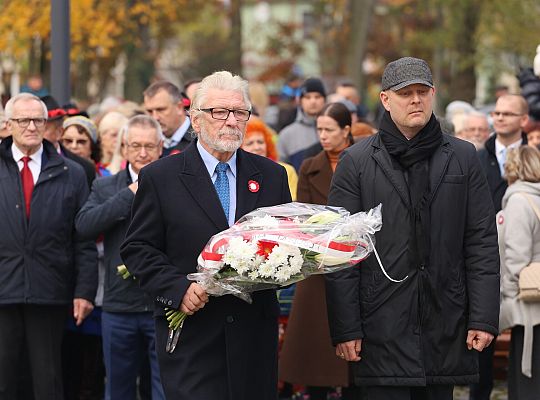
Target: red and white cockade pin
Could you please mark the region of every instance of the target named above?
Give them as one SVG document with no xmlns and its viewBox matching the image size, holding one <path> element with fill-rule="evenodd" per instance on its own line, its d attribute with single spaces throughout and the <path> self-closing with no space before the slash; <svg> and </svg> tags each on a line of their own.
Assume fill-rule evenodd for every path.
<svg viewBox="0 0 540 400">
<path fill-rule="evenodd" d="M 502 214 L 500 214 L 498 218 L 498 224 L 501 225 L 504 223 L 504 218 Z"/>
<path fill-rule="evenodd" d="M 248 190 L 253 193 L 259 192 L 260 186 L 258 182 L 253 180 L 249 180 L 248 183 Z"/>
</svg>

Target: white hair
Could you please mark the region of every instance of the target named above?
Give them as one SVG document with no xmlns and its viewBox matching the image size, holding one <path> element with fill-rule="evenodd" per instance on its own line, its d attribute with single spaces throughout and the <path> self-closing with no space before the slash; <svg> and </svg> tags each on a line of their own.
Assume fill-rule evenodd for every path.
<svg viewBox="0 0 540 400">
<path fill-rule="evenodd" d="M 251 111 L 251 102 L 249 96 L 249 88 L 248 81 L 237 75 L 233 75 L 227 71 L 218 71 L 204 78 L 199 85 L 193 96 L 190 107 L 190 116 L 194 117 L 202 112 L 198 110 L 204 107 L 209 89 L 215 89 L 232 91 L 236 91 L 241 93 L 247 109 Z"/>
<path fill-rule="evenodd" d="M 158 142 L 162 141 L 164 138 L 161 127 L 157 121 L 153 118 L 147 115 L 136 115 L 128 120 L 126 124 L 121 128 L 119 138 L 120 138 L 120 142 L 128 139 L 130 130 L 131 127 L 136 126 L 153 129 L 156 133 L 156 138 Z"/>
<path fill-rule="evenodd" d="M 48 113 L 47 107 L 44 102 L 40 100 L 40 98 L 30 93 L 23 92 L 16 95 L 9 99 L 5 107 L 5 115 L 6 119 L 11 119 L 13 116 L 13 108 L 16 103 L 20 101 L 24 101 L 33 100 L 39 102 L 43 109 L 44 114 L 44 118 L 47 119 Z"/>
</svg>

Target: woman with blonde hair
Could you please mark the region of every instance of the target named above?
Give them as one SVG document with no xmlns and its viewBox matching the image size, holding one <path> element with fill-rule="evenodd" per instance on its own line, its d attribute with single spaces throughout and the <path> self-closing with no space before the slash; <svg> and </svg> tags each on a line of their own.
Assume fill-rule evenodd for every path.
<svg viewBox="0 0 540 400">
<path fill-rule="evenodd" d="M 104 167 L 108 168 L 116 149 L 120 129 L 126 124 L 127 124 L 128 118 L 120 112 L 114 111 L 109 111 L 101 119 L 98 125 L 98 136 L 101 146 L 101 162 Z"/>
<path fill-rule="evenodd" d="M 540 302 L 525 302 L 520 299 L 518 282 L 521 271 L 532 262 L 540 262 L 540 151 L 531 146 L 522 146 L 509 152 L 505 166 L 505 171 L 509 186 L 502 200 L 503 208 L 496 217 L 499 235 L 499 246 L 501 265 L 501 294 L 500 331 L 511 328 L 510 356 L 508 374 L 508 400 L 528 400 L 537 399 L 540 392 Z"/>
</svg>

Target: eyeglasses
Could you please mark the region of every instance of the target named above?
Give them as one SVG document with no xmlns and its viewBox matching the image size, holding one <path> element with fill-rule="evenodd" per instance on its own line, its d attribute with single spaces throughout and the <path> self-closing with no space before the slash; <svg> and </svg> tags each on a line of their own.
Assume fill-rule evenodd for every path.
<svg viewBox="0 0 540 400">
<path fill-rule="evenodd" d="M 491 116 L 496 118 L 499 117 L 505 117 L 503 118 L 512 117 L 519 117 L 523 115 L 523 114 L 512 113 L 510 112 L 504 112 L 494 111 L 490 113 Z"/>
<path fill-rule="evenodd" d="M 489 132 L 489 128 L 481 127 L 468 127 L 470 128 L 465 128 L 464 131 L 469 132 L 479 131 L 480 132 Z"/>
<path fill-rule="evenodd" d="M 86 139 L 77 139 L 65 138 L 61 138 L 62 144 L 69 146 L 73 145 L 80 146 L 84 146 L 88 144 L 90 140 Z"/>
<path fill-rule="evenodd" d="M 210 112 L 212 118 L 218 120 L 227 120 L 231 112 L 232 112 L 236 120 L 244 122 L 249 120 L 251 114 L 251 110 L 247 110 L 239 109 L 235 110 L 224 108 L 207 108 L 203 109 L 199 109 L 199 111 Z"/>
<path fill-rule="evenodd" d="M 158 145 L 152 144 L 146 144 L 134 143 L 132 144 L 126 144 L 126 146 L 134 152 L 140 152 L 143 147 L 147 153 L 155 152 L 158 149 Z"/>
<path fill-rule="evenodd" d="M 46 124 L 47 120 L 44 118 L 10 118 L 10 120 L 15 121 L 21 129 L 22 128 L 27 128 L 30 124 L 30 122 L 33 122 L 35 127 L 38 128 L 43 128 Z"/>
</svg>

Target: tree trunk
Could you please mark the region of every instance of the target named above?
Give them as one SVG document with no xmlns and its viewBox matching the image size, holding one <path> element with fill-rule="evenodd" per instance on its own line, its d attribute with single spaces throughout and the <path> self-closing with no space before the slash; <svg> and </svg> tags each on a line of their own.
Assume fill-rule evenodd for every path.
<svg viewBox="0 0 540 400">
<path fill-rule="evenodd" d="M 359 90 L 363 90 L 364 80 L 363 67 L 363 63 L 367 47 L 368 38 L 375 0 L 349 0 L 351 32 L 348 51 L 347 50 L 346 72 L 347 76 L 356 84 Z"/>
<path fill-rule="evenodd" d="M 229 15 L 231 27 L 230 28 L 230 32 L 228 44 L 228 68 L 232 73 L 242 75 L 242 37 L 241 10 L 242 0 L 231 0 L 230 3 Z"/>
<path fill-rule="evenodd" d="M 448 95 L 449 99 L 460 99 L 471 103 L 475 100 L 476 90 L 475 61 L 476 47 L 476 40 L 474 40 L 479 21 L 481 6 L 478 2 L 462 2 L 463 6 L 461 13 L 461 29 L 456 30 L 456 36 L 454 40 L 454 48 L 455 60 L 457 67 L 451 77 L 451 83 L 448 87 Z"/>
</svg>

